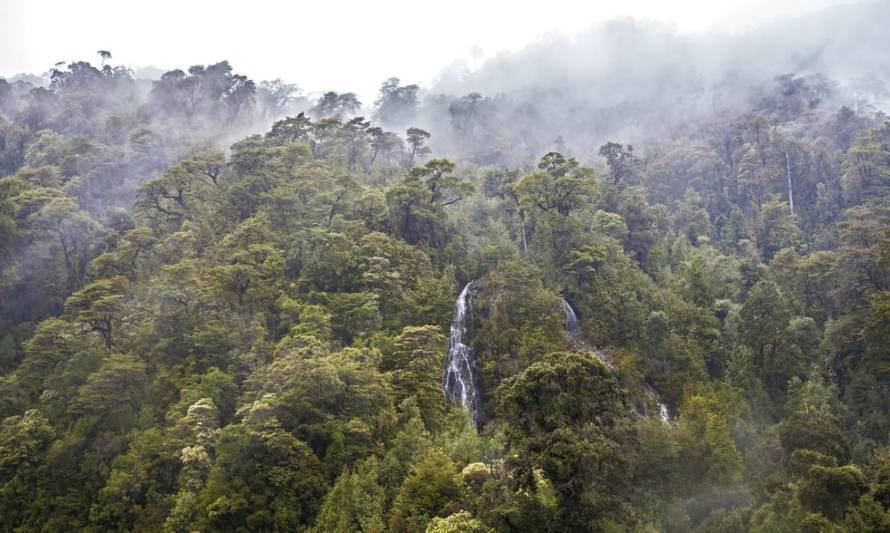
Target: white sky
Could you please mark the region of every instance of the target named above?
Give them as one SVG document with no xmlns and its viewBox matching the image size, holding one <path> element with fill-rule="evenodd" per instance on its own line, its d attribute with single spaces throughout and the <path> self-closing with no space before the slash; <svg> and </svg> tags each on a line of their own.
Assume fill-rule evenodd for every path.
<svg viewBox="0 0 890 533">
<path fill-rule="evenodd" d="M 256 80 L 280 78 L 299 84 L 306 91 L 332 90 L 357 92 L 369 103 L 383 79 L 395 75 L 405 82 L 427 84 L 445 67 L 477 45 L 489 57 L 500 51 L 515 49 L 555 31 L 570 35 L 600 21 L 622 16 L 671 22 L 680 32 L 731 31 L 770 20 L 804 13 L 845 0 L 534 0 L 446 0 L 433 3 L 422 0 L 236 0 L 0 0 L 0 77 L 22 72 L 45 73 L 55 62 L 85 59 L 98 64 L 95 50 L 106 49 L 113 53 L 112 63 L 136 67 L 154 65 L 166 70 L 228 59 L 236 70 Z"/>
</svg>

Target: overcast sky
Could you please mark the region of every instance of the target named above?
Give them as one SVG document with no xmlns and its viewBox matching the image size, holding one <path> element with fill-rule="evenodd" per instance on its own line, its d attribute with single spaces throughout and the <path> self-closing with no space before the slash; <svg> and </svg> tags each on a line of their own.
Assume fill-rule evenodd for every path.
<svg viewBox="0 0 890 533">
<path fill-rule="evenodd" d="M 85 59 L 96 62 L 95 50 L 106 49 L 113 53 L 113 63 L 134 67 L 157 66 L 167 70 L 228 59 L 237 71 L 259 80 L 281 77 L 308 90 L 353 90 L 368 99 L 387 76 L 398 76 L 405 82 L 428 84 L 442 68 L 469 54 L 471 48 L 478 47 L 488 58 L 501 51 L 515 50 L 554 31 L 570 35 L 595 23 L 621 16 L 670 22 L 681 32 L 738 31 L 746 27 L 844 2 L 840 0 L 631 0 L 601 2 L 593 0 L 451 0 L 433 3 L 420 0 L 317 0 L 313 1 L 229 0 L 0 0 L 0 77 L 22 72 L 45 73 L 55 62 Z"/>
</svg>

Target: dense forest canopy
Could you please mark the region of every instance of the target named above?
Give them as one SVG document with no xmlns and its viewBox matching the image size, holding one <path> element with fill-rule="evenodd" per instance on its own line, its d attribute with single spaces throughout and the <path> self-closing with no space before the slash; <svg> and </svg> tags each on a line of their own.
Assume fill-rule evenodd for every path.
<svg viewBox="0 0 890 533">
<path fill-rule="evenodd" d="M 572 43 L 546 42 L 490 61 L 472 73 L 446 72 L 432 88 L 386 79 L 372 102 L 350 92 L 303 93 L 294 83 L 254 80 L 225 61 L 167 71 L 154 80 L 141 79 L 104 49 L 91 58 L 56 65 L 47 75 L 0 80 L 0 531 L 221 531 L 406 532 L 673 531 L 890 531 L 890 118 L 883 113 L 889 93 L 870 55 L 861 52 L 844 68 L 834 68 L 852 41 L 840 38 L 817 60 L 790 66 L 779 60 L 730 71 L 711 67 L 766 52 L 729 56 L 732 39 L 688 61 L 689 72 L 663 75 L 695 45 L 662 28 L 621 20 Z M 614 48 L 628 35 L 648 37 L 608 64 L 582 64 L 590 43 Z M 543 74 L 537 84 L 516 77 L 529 68 Z M 749 37 L 779 39 L 774 29 Z"/>
</svg>

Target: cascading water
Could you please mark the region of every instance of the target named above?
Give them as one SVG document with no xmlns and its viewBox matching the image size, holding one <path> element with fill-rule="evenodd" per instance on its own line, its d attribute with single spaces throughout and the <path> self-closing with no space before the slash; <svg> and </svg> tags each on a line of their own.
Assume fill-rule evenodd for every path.
<svg viewBox="0 0 890 533">
<path fill-rule="evenodd" d="M 667 407 L 664 403 L 657 399 L 657 404 L 659 408 L 659 412 L 663 423 L 670 423 L 670 415 Z"/>
<path fill-rule="evenodd" d="M 471 298 L 477 287 L 477 281 L 473 280 L 468 283 L 461 292 L 456 300 L 450 334 L 448 356 L 446 363 L 443 381 L 443 389 L 448 398 L 460 404 L 470 415 L 476 423 L 480 409 L 475 370 L 475 361 L 472 349 L 463 342 L 470 311 Z"/>
<path fill-rule="evenodd" d="M 578 324 L 578 319 L 571 305 L 563 298 L 561 301 L 565 317 L 565 328 L 566 336 L 570 346 L 574 349 L 580 349 L 583 343 Z"/>
<path fill-rule="evenodd" d="M 614 366 L 607 356 L 601 351 L 596 349 L 588 344 L 585 340 L 580 330 L 577 316 L 573 308 L 565 299 L 561 299 L 561 303 L 565 317 L 564 321 L 566 338 L 569 345 L 573 350 L 590 353 L 595 355 L 608 366 L 614 369 Z"/>
<path fill-rule="evenodd" d="M 579 327 L 577 315 L 571 306 L 565 299 L 561 299 L 562 306 L 565 318 L 565 334 L 569 345 L 573 350 L 591 353 L 595 355 L 609 367 L 614 370 L 615 368 L 609 358 L 601 351 L 595 349 L 587 343 L 585 341 Z M 670 423 L 670 416 L 667 407 L 660 399 L 659 395 L 652 386 L 647 383 L 644 386 L 645 393 L 649 398 L 658 408 L 660 419 L 665 423 Z"/>
<path fill-rule="evenodd" d="M 659 395 L 652 386 L 647 383 L 644 386 L 646 393 L 655 404 L 657 406 L 661 420 L 665 423 L 670 423 L 670 415 L 667 407 L 660 399 Z"/>
</svg>

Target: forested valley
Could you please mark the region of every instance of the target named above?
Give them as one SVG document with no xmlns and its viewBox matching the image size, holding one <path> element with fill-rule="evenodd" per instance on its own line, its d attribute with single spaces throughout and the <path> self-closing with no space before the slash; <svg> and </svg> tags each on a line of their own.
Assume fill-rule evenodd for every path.
<svg viewBox="0 0 890 533">
<path fill-rule="evenodd" d="M 556 116 L 533 100 L 560 101 L 560 93 L 440 93 L 390 78 L 373 104 L 345 91 L 306 96 L 287 82 L 257 82 L 225 61 L 170 71 L 152 82 L 102 56 L 55 66 L 45 84 L 34 77 L 0 81 L 0 531 L 568 532 L 573 531 L 890 531 L 890 118 L 879 109 L 889 93 L 877 80 L 852 86 L 826 72 L 773 72 L 732 87 L 732 100 L 703 93 L 698 100 L 566 108 Z"/>
</svg>

